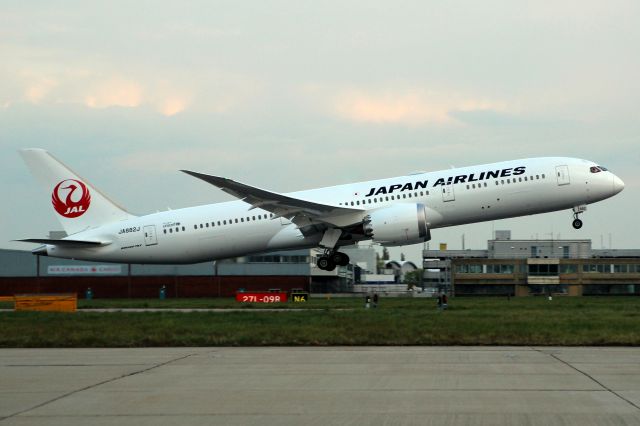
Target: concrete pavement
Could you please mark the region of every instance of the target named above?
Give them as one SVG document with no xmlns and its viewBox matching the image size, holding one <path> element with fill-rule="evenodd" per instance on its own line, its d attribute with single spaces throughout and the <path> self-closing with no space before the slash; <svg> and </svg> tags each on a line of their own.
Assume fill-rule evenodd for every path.
<svg viewBox="0 0 640 426">
<path fill-rule="evenodd" d="M 385 425 L 625 425 L 640 425 L 640 348 L 412 347 L 357 347 L 297 348 L 155 348 L 131 349 L 0 349 L 0 425 L 209 425 L 299 425 L 362 424 Z"/>
</svg>

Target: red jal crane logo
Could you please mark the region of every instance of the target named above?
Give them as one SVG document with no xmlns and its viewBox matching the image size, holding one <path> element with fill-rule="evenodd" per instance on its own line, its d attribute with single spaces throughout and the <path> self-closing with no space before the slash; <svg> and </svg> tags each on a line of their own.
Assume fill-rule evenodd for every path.
<svg viewBox="0 0 640 426">
<path fill-rule="evenodd" d="M 89 208 L 91 200 L 90 192 L 85 184 L 75 179 L 67 179 L 57 184 L 54 189 L 52 195 L 52 203 L 56 211 L 61 215 L 67 218 L 75 218 L 84 214 Z"/>
</svg>

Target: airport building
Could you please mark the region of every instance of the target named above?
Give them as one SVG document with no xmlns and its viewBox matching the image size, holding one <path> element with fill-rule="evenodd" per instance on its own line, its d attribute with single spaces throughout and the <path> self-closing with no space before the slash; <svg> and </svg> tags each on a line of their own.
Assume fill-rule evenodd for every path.
<svg viewBox="0 0 640 426">
<path fill-rule="evenodd" d="M 239 289 L 254 290 L 279 289 L 283 290 L 302 289 L 316 293 L 362 292 L 370 285 L 384 284 L 395 285 L 401 282 L 404 272 L 417 269 L 412 262 L 389 261 L 380 264 L 375 247 L 355 245 L 341 248 L 350 258 L 350 264 L 331 271 L 320 270 L 316 265 L 316 260 L 324 252 L 319 249 L 308 249 L 270 252 L 223 260 L 187 265 L 154 265 L 102 263 L 33 255 L 30 251 L 0 249 L 0 296 L 15 293 L 70 291 L 81 293 L 90 287 L 96 295 L 102 294 L 106 297 L 152 297 L 162 287 L 167 288 L 167 294 L 186 297 L 209 296 L 231 296 Z M 66 237 L 64 232 L 51 231 L 49 237 L 53 239 Z"/>
<path fill-rule="evenodd" d="M 331 271 L 320 270 L 316 265 L 316 261 L 323 251 L 318 249 L 280 251 L 189 265 L 153 265 L 101 263 L 34 255 L 28 251 L 0 249 L 0 296 L 29 293 L 77 293 L 82 297 L 89 288 L 95 297 L 156 297 L 162 288 L 168 297 L 230 297 L 240 290 L 287 290 L 300 289 L 314 293 L 395 292 L 407 289 L 401 283 L 405 272 L 416 269 L 416 265 L 411 262 L 389 261 L 381 265 L 374 247 L 351 246 L 341 250 L 350 256 L 350 264 Z M 51 233 L 50 238 L 58 238 L 66 236 Z"/>
<path fill-rule="evenodd" d="M 0 296 L 25 293 L 77 293 L 82 297 L 90 288 L 95 297 L 157 297 L 160 289 L 165 289 L 167 297 L 230 297 L 240 290 L 291 290 L 300 289 L 314 293 L 355 293 L 408 294 L 407 284 L 403 284 L 405 274 L 418 269 L 413 262 L 380 261 L 374 247 L 355 246 L 342 248 L 350 257 L 351 264 L 327 272 L 316 267 L 316 260 L 323 252 L 317 249 L 282 251 L 189 265 L 138 265 L 98 263 L 37 256 L 28 251 L 0 250 Z M 575 295 L 640 295 L 640 250 L 612 250 L 594 249 L 590 240 L 537 239 L 533 240 L 513 240 L 509 231 L 497 231 L 494 239 L 488 241 L 487 248 L 482 250 L 447 250 L 444 246 L 437 250 L 424 250 L 422 281 L 419 285 L 427 294 L 444 291 L 456 296 L 475 295 L 489 295 L 518 296 L 552 294 Z"/>
<path fill-rule="evenodd" d="M 314 292 L 347 292 L 352 290 L 353 278 L 353 266 L 340 267 L 333 271 L 323 271 L 316 267 L 316 257 L 322 253 L 318 250 L 281 251 L 226 260 L 188 265 L 150 265 L 101 263 L 37 256 L 28 251 L 10 250 L 0 250 L 0 296 L 28 293 L 76 293 L 83 297 L 89 288 L 95 297 L 157 297 L 160 289 L 164 289 L 168 297 L 231 297 L 239 290 L 278 290 L 287 291 L 298 289 Z"/>
<path fill-rule="evenodd" d="M 494 239 L 489 241 L 486 250 L 447 250 L 445 246 L 437 250 L 423 250 L 423 287 L 445 291 L 457 296 L 472 295 L 506 295 L 519 296 L 555 294 L 574 296 L 585 295 L 640 295 L 640 250 L 593 249 L 590 240 L 537 239 L 533 240 L 512 240 L 509 231 L 497 231 Z"/>
</svg>

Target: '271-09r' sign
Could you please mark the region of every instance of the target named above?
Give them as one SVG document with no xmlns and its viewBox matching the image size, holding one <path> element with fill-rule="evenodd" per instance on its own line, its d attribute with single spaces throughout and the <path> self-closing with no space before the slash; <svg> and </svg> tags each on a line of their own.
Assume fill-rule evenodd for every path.
<svg viewBox="0 0 640 426">
<path fill-rule="evenodd" d="M 236 295 L 236 301 L 246 303 L 278 303 L 287 301 L 287 292 L 237 292 Z"/>
</svg>

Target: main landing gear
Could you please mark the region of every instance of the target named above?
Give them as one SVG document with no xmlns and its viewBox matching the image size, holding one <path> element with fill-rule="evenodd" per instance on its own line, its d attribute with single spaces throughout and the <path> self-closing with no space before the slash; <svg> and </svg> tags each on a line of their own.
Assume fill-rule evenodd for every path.
<svg viewBox="0 0 640 426">
<path fill-rule="evenodd" d="M 583 224 L 582 220 L 580 220 L 578 216 L 585 211 L 586 211 L 586 205 L 581 205 L 573 208 L 573 215 L 574 221 L 573 219 L 572 225 L 574 229 L 578 229 L 582 228 Z"/>
<path fill-rule="evenodd" d="M 338 266 L 345 266 L 349 264 L 349 256 L 344 253 L 333 250 L 325 249 L 324 254 L 317 259 L 317 267 L 323 270 L 330 271 L 334 270 Z"/>
</svg>

